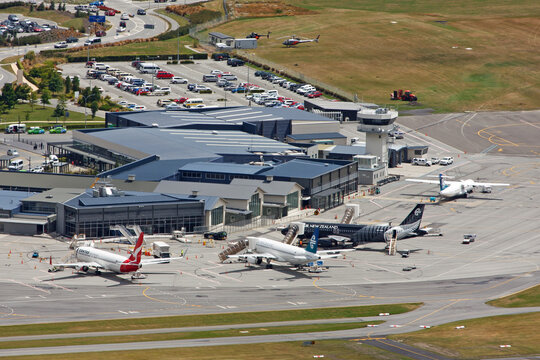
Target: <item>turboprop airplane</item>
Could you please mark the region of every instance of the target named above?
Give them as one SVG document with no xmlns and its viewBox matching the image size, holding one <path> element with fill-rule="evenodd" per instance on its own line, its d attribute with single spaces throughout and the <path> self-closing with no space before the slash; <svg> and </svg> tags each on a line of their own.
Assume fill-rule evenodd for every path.
<svg viewBox="0 0 540 360">
<path fill-rule="evenodd" d="M 398 240 L 411 237 L 428 235 L 431 229 L 427 228 L 420 229 L 420 225 L 424 210 L 425 204 L 417 204 L 413 210 L 408 215 L 398 226 L 384 225 L 358 224 L 326 223 L 321 223 L 305 222 L 304 233 L 303 237 L 308 237 L 312 235 L 315 229 L 318 229 L 320 236 L 329 238 L 333 245 L 338 243 L 344 245 L 346 241 L 351 241 L 353 246 L 371 242 L 387 242 L 395 235 Z M 282 230 L 283 235 L 287 233 L 288 228 Z"/>
<path fill-rule="evenodd" d="M 491 187 L 496 186 L 508 186 L 511 184 L 499 183 L 488 183 L 476 182 L 471 179 L 456 181 L 445 181 L 445 179 L 449 177 L 439 173 L 439 180 L 413 179 L 406 179 L 406 181 L 424 183 L 439 184 L 439 188 L 440 196 L 446 198 L 466 197 L 474 191 L 479 191 L 485 193 L 491 193 Z"/>
<path fill-rule="evenodd" d="M 175 258 L 167 258 L 149 259 L 141 260 L 142 251 L 142 247 L 144 239 L 144 233 L 141 233 L 135 246 L 133 251 L 129 257 L 116 254 L 89 246 L 82 246 L 75 249 L 75 256 L 79 262 L 59 264 L 51 264 L 53 265 L 49 272 L 61 271 L 65 268 L 72 268 L 78 271 L 88 272 L 90 268 L 95 269 L 96 276 L 101 274 L 100 270 L 106 270 L 121 274 L 133 274 L 131 278 L 141 278 L 144 276 L 138 271 L 143 265 L 168 263 L 172 260 L 181 259 L 183 256 Z"/>
<path fill-rule="evenodd" d="M 310 263 L 320 260 L 339 257 L 341 255 L 335 251 L 317 251 L 319 234 L 316 228 L 306 249 L 265 238 L 249 237 L 247 238 L 249 242 L 248 248 L 250 252 L 239 255 L 229 255 L 228 258 L 242 260 L 252 264 L 256 264 L 260 265 L 264 258 L 266 261 L 266 268 L 272 268 L 271 260 L 283 263 L 287 263 L 298 267 Z"/>
</svg>

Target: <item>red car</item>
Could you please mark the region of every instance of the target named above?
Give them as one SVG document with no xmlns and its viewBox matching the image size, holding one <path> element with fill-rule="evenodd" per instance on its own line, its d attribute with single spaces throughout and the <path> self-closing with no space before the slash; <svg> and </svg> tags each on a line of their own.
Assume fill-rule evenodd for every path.
<svg viewBox="0 0 540 360">
<path fill-rule="evenodd" d="M 312 92 L 308 94 L 308 98 L 317 98 L 321 96 L 322 96 L 322 92 L 318 91 L 313 91 L 315 92 Z"/>
<path fill-rule="evenodd" d="M 140 89 L 138 90 L 137 90 L 135 94 L 138 95 L 148 95 L 150 92 L 146 89 Z"/>
<path fill-rule="evenodd" d="M 106 36 L 106 32 L 103 30 L 99 30 L 97 31 L 96 32 L 96 36 L 101 37 Z"/>
<path fill-rule="evenodd" d="M 159 79 L 170 79 L 174 77 L 174 75 L 173 74 L 166 71 L 158 71 L 156 75 L 156 78 Z"/>
<path fill-rule="evenodd" d="M 94 61 L 88 61 L 86 64 L 86 68 L 92 68 L 94 63 L 96 62 Z"/>
<path fill-rule="evenodd" d="M 108 16 L 115 16 L 116 12 L 113 10 L 109 10 L 105 12 L 105 15 Z"/>
<path fill-rule="evenodd" d="M 178 104 L 181 104 L 185 102 L 188 98 L 186 97 L 181 97 L 177 99 L 173 99 L 174 102 Z"/>
</svg>

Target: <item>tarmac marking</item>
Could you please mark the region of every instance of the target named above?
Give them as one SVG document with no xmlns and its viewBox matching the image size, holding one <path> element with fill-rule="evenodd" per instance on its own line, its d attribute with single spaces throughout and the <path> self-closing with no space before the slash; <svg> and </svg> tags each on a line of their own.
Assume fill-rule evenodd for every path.
<svg viewBox="0 0 540 360">
<path fill-rule="evenodd" d="M 467 299 L 458 299 L 440 308 L 422 316 L 411 321 L 404 325 L 410 325 L 417 321 L 421 320 L 436 313 L 449 307 L 461 301 L 465 300 Z"/>
<path fill-rule="evenodd" d="M 208 270 L 210 269 L 219 268 L 225 266 L 222 264 L 216 264 L 216 266 L 211 268 L 205 268 L 199 269 L 206 272 L 207 272 L 216 276 L 220 276 L 230 280 L 233 280 L 239 282 L 244 282 L 241 280 L 225 275 L 215 272 Z"/>
<path fill-rule="evenodd" d="M 189 306 L 194 307 L 201 307 L 201 305 L 197 305 L 191 304 L 189 305 L 185 304 L 185 300 L 184 299 L 184 304 L 182 304 L 178 302 L 173 302 L 165 300 L 158 299 L 150 296 L 146 294 L 147 290 L 151 289 L 148 287 L 143 290 L 143 296 L 150 300 L 168 304 L 181 305 Z"/>
<path fill-rule="evenodd" d="M 186 275 L 194 277 L 201 280 L 204 280 L 215 283 L 219 285 L 221 285 L 221 283 L 219 281 L 210 279 L 200 276 L 196 275 L 197 274 L 192 274 L 188 272 L 182 272 L 183 275 Z"/>
<path fill-rule="evenodd" d="M 461 134 L 464 138 L 465 136 L 464 131 L 464 127 L 467 126 L 471 126 L 467 123 L 471 120 L 478 114 L 476 113 L 475 113 L 464 122 L 462 123 L 461 128 Z M 455 120 L 458 121 L 460 120 Z"/>
<path fill-rule="evenodd" d="M 339 295 L 343 295 L 351 297 L 355 297 L 368 298 L 374 299 L 375 298 L 374 296 L 370 296 L 359 294 L 354 293 L 353 295 L 337 291 L 326 289 L 316 284 L 316 283 L 318 279 L 314 279 L 313 282 L 313 286 L 320 290 L 330 293 L 336 294 Z"/>
<path fill-rule="evenodd" d="M 384 340 L 375 339 L 376 342 L 379 342 L 387 346 L 394 347 L 399 349 L 408 353 L 411 353 L 422 357 L 425 358 L 436 360 L 440 359 L 438 358 L 440 357 L 433 357 L 428 355 L 413 351 L 409 349 L 393 344 L 383 341 Z M 388 339 L 383 339 L 386 340 Z"/>
<path fill-rule="evenodd" d="M 501 146 L 510 146 L 519 147 L 520 145 L 499 136 L 488 131 L 488 130 L 492 130 L 496 128 L 502 127 L 515 126 L 520 124 L 504 124 L 502 125 L 498 125 L 494 126 L 486 127 L 478 131 L 477 134 L 478 136 L 487 140 L 493 144 L 495 144 Z"/>
<path fill-rule="evenodd" d="M 13 279 L 10 279 L 8 280 L 14 283 L 22 285 L 33 289 L 36 290 L 43 292 L 50 295 L 51 293 L 50 291 L 38 288 L 38 287 L 28 284 L 18 281 L 17 281 Z"/>
<path fill-rule="evenodd" d="M 297 306 L 297 304 L 293 302 L 289 301 L 286 302 L 294 306 Z"/>
</svg>

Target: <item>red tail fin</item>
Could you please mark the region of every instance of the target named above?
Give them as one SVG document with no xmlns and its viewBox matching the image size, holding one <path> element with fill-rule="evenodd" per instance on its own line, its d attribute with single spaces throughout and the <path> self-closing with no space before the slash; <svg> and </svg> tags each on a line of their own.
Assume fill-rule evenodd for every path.
<svg viewBox="0 0 540 360">
<path fill-rule="evenodd" d="M 142 254 L 142 248 L 144 237 L 144 233 L 141 232 L 137 242 L 133 251 L 129 258 L 130 263 L 131 262 L 140 263 Z"/>
</svg>

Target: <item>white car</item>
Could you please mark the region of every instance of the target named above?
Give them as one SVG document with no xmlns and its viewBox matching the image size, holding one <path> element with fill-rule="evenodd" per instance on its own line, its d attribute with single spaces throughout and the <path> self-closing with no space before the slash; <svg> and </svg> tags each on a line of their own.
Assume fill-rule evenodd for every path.
<svg viewBox="0 0 540 360">
<path fill-rule="evenodd" d="M 126 28 L 124 27 L 120 27 L 116 29 L 116 32 L 125 32 Z"/>
<path fill-rule="evenodd" d="M 171 78 L 170 83 L 173 84 L 187 84 L 188 82 L 188 80 L 184 78 L 175 76 L 176 77 Z"/>
<path fill-rule="evenodd" d="M 43 173 L 44 171 L 44 170 L 43 166 L 38 166 L 33 168 L 29 171 L 32 172 L 39 173 Z"/>
<path fill-rule="evenodd" d="M 168 110 L 176 110 L 183 109 L 183 107 L 174 102 L 172 103 L 171 103 L 165 106 L 165 109 Z"/>
<path fill-rule="evenodd" d="M 429 159 L 421 158 L 413 158 L 412 163 L 413 165 L 426 166 L 431 166 L 432 164 L 430 160 Z"/>
<path fill-rule="evenodd" d="M 440 161 L 440 165 L 448 165 L 452 164 L 454 160 L 453 157 L 442 157 Z"/>
<path fill-rule="evenodd" d="M 67 42 L 63 41 L 59 42 L 54 45 L 54 48 L 67 48 L 68 46 Z"/>
<path fill-rule="evenodd" d="M 138 105 L 134 107 L 133 106 L 133 110 L 138 111 L 146 110 L 146 106 L 142 105 Z"/>
<path fill-rule="evenodd" d="M 10 156 L 19 156 L 18 150 L 14 149 L 8 149 L 7 151 L 7 155 Z"/>
<path fill-rule="evenodd" d="M 128 102 L 123 100 L 123 101 L 118 102 L 118 105 L 123 106 L 127 106 L 128 104 Z"/>
<path fill-rule="evenodd" d="M 211 73 L 213 75 L 221 75 L 223 72 L 219 70 L 212 70 Z"/>
<path fill-rule="evenodd" d="M 124 13 L 122 14 L 120 19 L 123 20 L 129 20 L 129 15 L 126 13 Z"/>
</svg>

